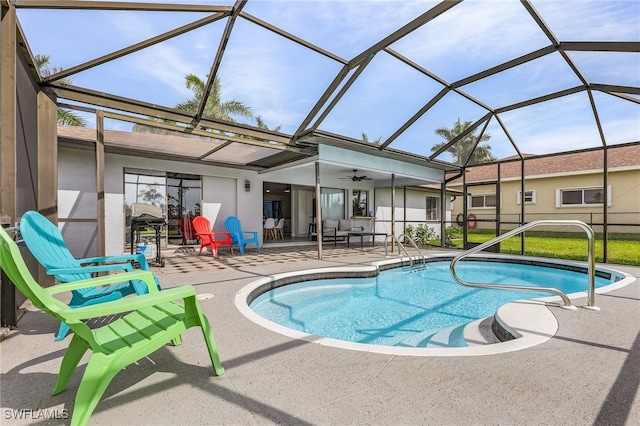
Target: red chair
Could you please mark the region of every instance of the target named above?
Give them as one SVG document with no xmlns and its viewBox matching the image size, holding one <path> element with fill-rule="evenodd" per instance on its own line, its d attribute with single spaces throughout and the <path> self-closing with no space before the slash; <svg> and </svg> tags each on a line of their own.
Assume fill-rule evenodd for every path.
<svg viewBox="0 0 640 426">
<path fill-rule="evenodd" d="M 179 225 L 182 235 L 182 245 L 187 245 L 190 241 L 194 241 L 198 238 L 193 228 L 191 218 L 187 215 L 183 215 L 179 220 Z"/>
<path fill-rule="evenodd" d="M 218 252 L 217 250 L 219 246 L 229 246 L 231 254 L 233 254 L 233 250 L 231 236 L 228 232 L 213 232 L 210 221 L 202 216 L 198 216 L 193 219 L 193 228 L 201 241 L 200 251 L 199 254 L 201 254 L 203 249 L 208 246 L 211 247 L 212 254 L 216 259 L 218 256 Z M 223 236 L 223 239 L 220 238 L 216 239 L 215 236 Z"/>
</svg>

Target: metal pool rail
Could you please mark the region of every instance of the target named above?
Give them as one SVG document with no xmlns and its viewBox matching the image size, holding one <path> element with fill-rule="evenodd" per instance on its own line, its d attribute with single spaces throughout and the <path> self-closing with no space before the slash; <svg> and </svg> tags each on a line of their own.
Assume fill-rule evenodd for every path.
<svg viewBox="0 0 640 426">
<path fill-rule="evenodd" d="M 464 286 L 470 287 L 528 291 L 551 292 L 556 294 L 561 297 L 565 304 L 565 308 L 575 309 L 567 295 L 558 289 L 552 288 L 511 285 L 506 285 L 483 283 L 475 283 L 467 282 L 459 278 L 455 270 L 455 266 L 457 262 L 470 255 L 493 245 L 512 236 L 522 233 L 531 228 L 542 225 L 556 225 L 561 226 L 572 225 L 580 227 L 586 232 L 588 239 L 588 253 L 587 257 L 588 277 L 588 309 L 599 310 L 595 305 L 595 260 L 594 255 L 595 241 L 594 232 L 586 223 L 576 220 L 539 220 L 530 222 L 504 234 L 500 235 L 489 241 L 472 248 L 454 257 L 450 264 L 450 270 L 455 281 Z"/>
</svg>

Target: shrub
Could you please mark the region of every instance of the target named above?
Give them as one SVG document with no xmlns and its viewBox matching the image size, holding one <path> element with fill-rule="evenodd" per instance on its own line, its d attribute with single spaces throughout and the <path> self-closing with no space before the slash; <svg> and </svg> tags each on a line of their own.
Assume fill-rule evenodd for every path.
<svg viewBox="0 0 640 426">
<path fill-rule="evenodd" d="M 403 242 L 403 243 L 407 243 L 408 241 L 408 239 L 415 240 L 415 228 L 411 225 L 407 225 L 404 232 L 405 238 Z"/>
<path fill-rule="evenodd" d="M 436 233 L 434 229 L 430 227 L 426 224 L 419 224 L 416 229 L 416 233 L 415 240 L 416 244 L 421 245 L 426 245 L 432 240 L 436 238 Z"/>
</svg>

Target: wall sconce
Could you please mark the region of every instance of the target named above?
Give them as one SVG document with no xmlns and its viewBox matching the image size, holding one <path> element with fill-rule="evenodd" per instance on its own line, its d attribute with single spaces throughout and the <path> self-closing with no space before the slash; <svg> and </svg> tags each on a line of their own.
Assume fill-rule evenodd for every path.
<svg viewBox="0 0 640 426">
<path fill-rule="evenodd" d="M 246 192 L 250 192 L 250 187 L 251 185 L 249 180 L 245 180 L 245 190 Z"/>
</svg>

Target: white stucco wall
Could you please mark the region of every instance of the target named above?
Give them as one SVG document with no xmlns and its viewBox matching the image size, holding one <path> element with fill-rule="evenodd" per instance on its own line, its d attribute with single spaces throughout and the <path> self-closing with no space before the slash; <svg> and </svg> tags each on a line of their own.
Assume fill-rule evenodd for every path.
<svg viewBox="0 0 640 426">
<path fill-rule="evenodd" d="M 262 180 L 255 171 L 210 166 L 180 162 L 112 154 L 107 154 L 105 158 L 105 234 L 106 255 L 113 255 L 123 253 L 125 249 L 124 184 L 124 168 L 131 168 L 186 173 L 202 176 L 202 202 L 217 207 L 218 213 L 213 224 L 215 230 L 224 230 L 223 220 L 230 215 L 235 215 L 241 220 L 244 229 L 258 231 L 262 236 Z M 92 151 L 66 148 L 60 148 L 59 153 L 59 217 L 63 218 L 67 217 L 97 219 L 97 204 L 95 170 L 95 155 Z M 88 246 L 96 242 L 78 233 L 70 233 L 64 236 L 73 247 L 79 244 L 76 255 L 91 253 L 96 249 Z M 245 180 L 252 182 L 250 191 L 245 190 Z"/>
</svg>

